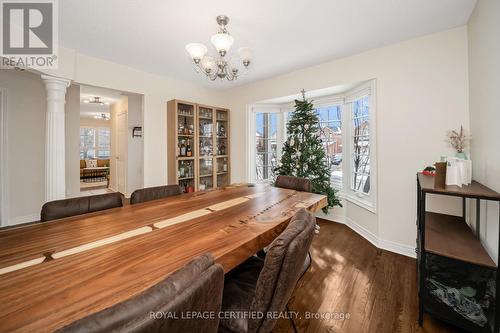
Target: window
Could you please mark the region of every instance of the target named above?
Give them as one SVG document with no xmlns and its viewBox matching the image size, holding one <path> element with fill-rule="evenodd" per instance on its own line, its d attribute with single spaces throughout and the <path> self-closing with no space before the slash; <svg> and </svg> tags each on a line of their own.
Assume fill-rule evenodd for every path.
<svg viewBox="0 0 500 333">
<path fill-rule="evenodd" d="M 100 127 L 96 128 L 92 127 L 80 127 L 80 159 L 105 159 L 109 158 L 111 154 L 110 141 L 110 129 L 106 127 Z"/>
<path fill-rule="evenodd" d="M 372 94 L 375 89 L 375 81 L 373 80 L 342 94 L 314 98 L 313 100 L 320 123 L 320 130 L 319 135 L 323 143 L 330 172 L 330 182 L 332 186 L 340 190 L 343 198 L 369 210 L 375 212 L 376 201 L 375 154 L 375 111 Z M 294 102 L 285 104 L 275 104 L 255 105 L 250 107 L 249 127 L 251 135 L 250 140 L 248 173 L 250 182 L 263 182 L 275 179 L 274 170 L 280 159 L 282 145 L 286 138 L 286 123 L 289 119 L 294 109 Z"/>
<path fill-rule="evenodd" d="M 351 105 L 352 133 L 351 139 L 352 149 L 351 182 L 351 188 L 354 192 L 364 194 L 369 194 L 370 190 L 370 131 L 369 108 L 369 96 L 367 95 L 353 101 Z"/>
<path fill-rule="evenodd" d="M 342 188 L 342 130 L 341 105 L 334 105 L 332 106 L 321 107 L 316 109 L 320 123 L 320 132 L 319 134 L 324 146 L 328 165 L 330 169 L 330 181 L 333 186 L 337 188 Z"/>
<path fill-rule="evenodd" d="M 256 113 L 256 129 L 255 138 L 256 160 L 256 172 L 255 177 L 256 181 L 264 181 L 274 179 L 274 169 L 276 168 L 278 160 L 277 142 L 278 122 L 278 113 Z"/>
</svg>

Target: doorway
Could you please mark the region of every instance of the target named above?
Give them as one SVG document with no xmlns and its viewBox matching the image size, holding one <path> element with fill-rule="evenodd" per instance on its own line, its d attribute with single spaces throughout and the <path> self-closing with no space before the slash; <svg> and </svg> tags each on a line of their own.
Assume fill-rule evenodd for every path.
<svg viewBox="0 0 500 333">
<path fill-rule="evenodd" d="M 133 128 L 142 128 L 143 96 L 138 94 L 91 86 L 81 85 L 80 90 L 79 156 L 80 160 L 80 196 L 117 192 L 127 197 L 136 189 L 141 188 L 143 184 L 143 143 L 142 136 L 133 135 Z"/>
</svg>

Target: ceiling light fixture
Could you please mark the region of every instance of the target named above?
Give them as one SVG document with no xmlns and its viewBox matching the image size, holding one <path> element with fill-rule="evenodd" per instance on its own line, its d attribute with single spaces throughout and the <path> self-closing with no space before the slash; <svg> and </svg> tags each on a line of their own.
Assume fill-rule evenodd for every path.
<svg viewBox="0 0 500 333">
<path fill-rule="evenodd" d="M 90 99 L 85 99 L 84 98 L 83 103 L 90 104 L 100 105 L 102 106 L 104 105 L 109 106 L 110 104 L 109 102 L 105 102 L 101 101 L 101 97 L 97 97 L 97 96 Z"/>
<path fill-rule="evenodd" d="M 220 15 L 215 19 L 219 25 L 219 32 L 211 37 L 211 41 L 218 53 L 218 57 L 216 58 L 207 55 L 208 50 L 206 46 L 200 43 L 191 43 L 186 45 L 186 50 L 193 60 L 198 72 L 200 71 L 206 75 L 206 77 L 213 81 L 218 78 L 230 81 L 237 79 L 240 75 L 239 69 L 232 64 L 228 55 L 230 49 L 234 42 L 234 38 L 229 33 L 226 28 L 229 21 L 228 17 L 224 15 Z M 242 47 L 237 50 L 241 61 L 246 70 L 250 64 L 252 55 L 251 49 L 247 47 Z"/>
<path fill-rule="evenodd" d="M 110 120 L 110 115 L 105 113 L 103 113 L 99 115 L 95 115 L 94 118 L 94 119 L 105 120 Z"/>
</svg>

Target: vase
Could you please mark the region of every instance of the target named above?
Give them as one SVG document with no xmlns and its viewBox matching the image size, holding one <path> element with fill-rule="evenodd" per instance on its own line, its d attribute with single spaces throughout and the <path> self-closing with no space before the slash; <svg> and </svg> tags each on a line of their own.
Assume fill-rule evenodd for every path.
<svg viewBox="0 0 500 333">
<path fill-rule="evenodd" d="M 455 156 L 458 158 L 462 159 L 467 160 L 467 157 L 465 153 L 463 152 L 457 152 Z"/>
</svg>

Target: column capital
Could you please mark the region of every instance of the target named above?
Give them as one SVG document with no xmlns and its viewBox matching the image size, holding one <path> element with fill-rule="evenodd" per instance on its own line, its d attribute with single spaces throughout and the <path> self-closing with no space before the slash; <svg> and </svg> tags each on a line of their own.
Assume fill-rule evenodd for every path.
<svg viewBox="0 0 500 333">
<path fill-rule="evenodd" d="M 44 82 L 46 85 L 52 83 L 52 84 L 56 84 L 64 86 L 66 89 L 71 84 L 71 80 L 63 78 L 42 74 L 41 77 Z"/>
</svg>

